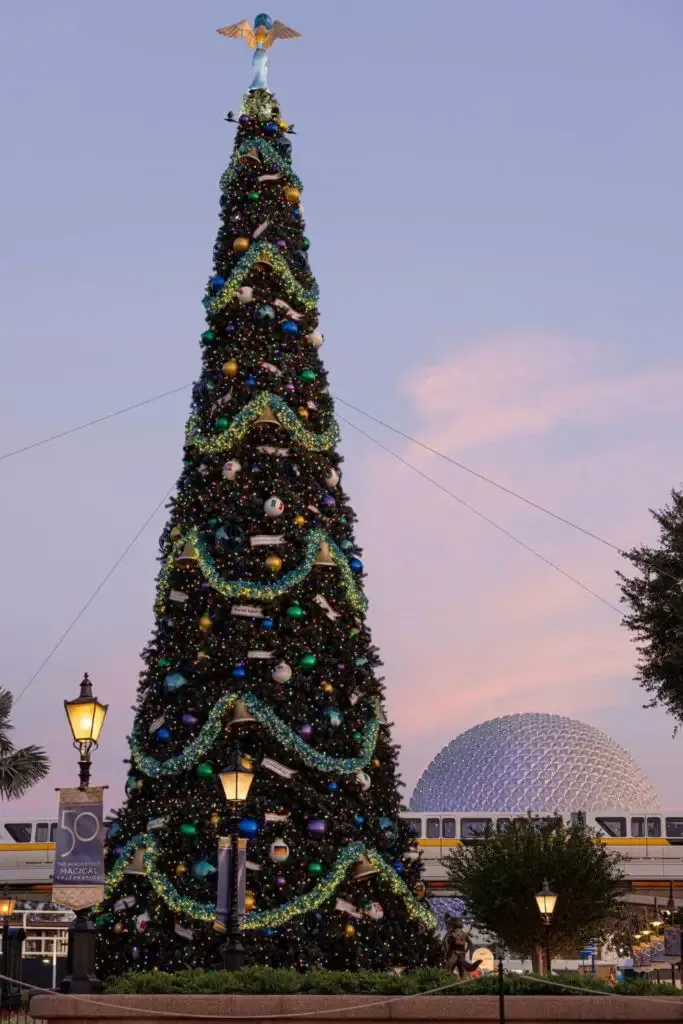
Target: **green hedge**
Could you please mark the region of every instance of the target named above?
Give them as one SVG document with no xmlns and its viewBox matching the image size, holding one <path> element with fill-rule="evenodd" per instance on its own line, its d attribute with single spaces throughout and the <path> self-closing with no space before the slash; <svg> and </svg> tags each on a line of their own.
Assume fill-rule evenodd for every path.
<svg viewBox="0 0 683 1024">
<path fill-rule="evenodd" d="M 235 993 L 259 995 L 308 993 L 315 994 L 346 994 L 409 995 L 451 985 L 458 979 L 449 972 L 439 969 L 418 970 L 401 976 L 369 972 L 350 973 L 318 970 L 302 973 L 291 970 L 278 970 L 262 967 L 249 967 L 237 972 L 189 970 L 168 974 L 159 972 L 141 973 L 132 972 L 109 982 L 106 988 L 107 994 L 208 994 Z M 670 985 L 654 985 L 641 981 L 625 982 L 611 987 L 595 978 L 579 975 L 564 975 L 553 980 L 575 985 L 588 992 L 597 990 L 630 995 L 680 995 L 679 991 Z M 534 981 L 531 976 L 510 974 L 505 979 L 506 993 L 520 995 L 557 995 L 578 993 L 561 989 L 542 980 Z M 494 994 L 498 992 L 497 975 L 487 975 L 437 994 L 460 995 Z"/>
</svg>

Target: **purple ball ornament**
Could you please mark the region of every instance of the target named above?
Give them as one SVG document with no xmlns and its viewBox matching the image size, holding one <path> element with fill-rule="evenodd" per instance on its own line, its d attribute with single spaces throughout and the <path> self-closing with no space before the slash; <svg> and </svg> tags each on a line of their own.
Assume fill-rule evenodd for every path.
<svg viewBox="0 0 683 1024">
<path fill-rule="evenodd" d="M 236 329 L 236 325 L 234 323 L 230 322 L 228 323 L 227 323 L 225 327 L 226 333 L 230 334 L 234 333 Z"/>
<path fill-rule="evenodd" d="M 281 888 L 286 885 L 286 880 L 283 875 L 279 874 L 274 878 L 275 885 Z"/>
<path fill-rule="evenodd" d="M 282 251 L 282 250 L 286 250 L 287 246 L 287 245 L 286 241 L 282 239 L 278 239 L 275 244 L 278 249 Z"/>
<path fill-rule="evenodd" d="M 302 739 L 307 742 L 311 739 L 313 734 L 313 730 L 312 726 L 308 723 L 303 723 L 299 729 L 299 734 Z"/>
<path fill-rule="evenodd" d="M 329 507 L 336 506 L 336 502 L 335 498 L 331 495 L 328 494 L 323 497 L 321 503 L 323 506 L 327 506 Z"/>
<path fill-rule="evenodd" d="M 291 382 L 290 382 L 285 385 L 285 389 L 290 392 L 294 392 L 295 390 L 295 385 Z"/>
<path fill-rule="evenodd" d="M 312 818 L 308 820 L 306 826 L 308 833 L 313 836 L 321 836 L 325 834 L 327 829 L 327 822 L 323 819 Z"/>
<path fill-rule="evenodd" d="M 187 728 L 192 728 L 198 724 L 198 720 L 196 716 L 188 712 L 183 714 L 181 718 L 181 724 Z"/>
<path fill-rule="evenodd" d="M 241 125 L 245 126 L 249 124 L 250 123 L 250 119 L 248 115 L 244 114 L 241 114 L 238 120 Z"/>
</svg>

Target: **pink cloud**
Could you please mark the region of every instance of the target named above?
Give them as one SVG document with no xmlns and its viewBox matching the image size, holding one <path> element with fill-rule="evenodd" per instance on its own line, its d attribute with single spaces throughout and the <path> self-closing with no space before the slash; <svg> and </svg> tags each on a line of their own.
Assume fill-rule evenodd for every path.
<svg viewBox="0 0 683 1024">
<path fill-rule="evenodd" d="M 477 721 L 520 710 L 550 710 L 589 720 L 610 707 L 619 712 L 616 739 L 629 747 L 628 722 L 635 733 L 642 721 L 644 697 L 632 681 L 635 652 L 616 614 L 378 449 L 366 455 L 359 510 L 361 539 L 366 549 L 373 627 L 385 659 L 389 708 L 404 748 L 402 762 L 409 784 L 442 744 Z M 403 388 L 421 419 L 420 438 L 454 456 L 469 448 L 467 463 L 625 547 L 654 537 L 648 506 L 661 504 L 680 477 L 680 451 L 668 438 L 680 437 L 683 419 L 679 396 L 683 377 L 683 363 L 626 374 L 614 371 L 615 356 L 602 346 L 546 336 L 507 335 L 483 341 L 419 375 L 413 374 Z M 618 606 L 620 598 L 613 571 L 622 564 L 619 555 L 404 441 L 383 435 L 381 440 Z M 662 746 L 651 754 L 654 783 L 667 792 L 673 766 L 683 768 L 682 744 L 671 745 L 671 722 L 663 713 L 647 712 L 657 723 Z"/>
</svg>

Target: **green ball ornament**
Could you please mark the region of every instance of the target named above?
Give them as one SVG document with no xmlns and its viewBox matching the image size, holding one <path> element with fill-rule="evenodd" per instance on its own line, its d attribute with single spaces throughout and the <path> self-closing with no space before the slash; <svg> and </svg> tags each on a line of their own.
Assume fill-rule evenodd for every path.
<svg viewBox="0 0 683 1024">
<path fill-rule="evenodd" d="M 356 730 L 352 732 L 352 737 L 354 741 L 361 741 L 363 738 L 362 733 L 360 733 L 360 732 Z"/>
<path fill-rule="evenodd" d="M 300 375 L 301 378 L 304 382 L 311 383 L 317 379 L 317 373 L 311 369 L 304 369 Z"/>
<path fill-rule="evenodd" d="M 218 417 L 215 422 L 216 429 L 222 432 L 228 429 L 229 425 L 229 421 L 227 417 Z"/>
<path fill-rule="evenodd" d="M 308 864 L 308 873 L 312 876 L 316 877 L 321 875 L 323 870 L 322 864 L 317 861 L 313 861 Z"/>
<path fill-rule="evenodd" d="M 196 773 L 199 778 L 210 778 L 213 776 L 214 772 L 213 766 L 210 763 L 204 762 L 197 764 Z"/>
<path fill-rule="evenodd" d="M 308 236 L 304 236 L 301 243 L 301 249 L 305 251 L 309 249 L 311 244 L 310 240 Z"/>
<path fill-rule="evenodd" d="M 296 602 L 289 606 L 286 613 L 288 617 L 294 620 L 302 620 L 305 614 L 299 603 Z"/>
<path fill-rule="evenodd" d="M 201 340 L 204 345 L 208 346 L 212 345 L 215 340 L 215 334 L 212 330 L 208 330 L 203 332 L 201 336 Z"/>
<path fill-rule="evenodd" d="M 188 837 L 192 837 L 196 836 L 197 832 L 197 826 L 193 823 L 182 823 L 179 827 L 179 832 L 181 836 Z"/>
<path fill-rule="evenodd" d="M 260 198 L 260 193 L 257 191 L 251 191 L 253 192 L 249 192 L 247 198 L 251 201 L 258 201 Z"/>
<path fill-rule="evenodd" d="M 164 657 L 163 657 L 158 660 L 158 665 L 162 668 L 169 667 L 171 663 L 169 659 Z"/>
<path fill-rule="evenodd" d="M 317 663 L 317 659 L 316 655 L 311 653 L 307 653 L 300 658 L 299 663 L 300 667 L 307 670 L 313 669 Z"/>
</svg>

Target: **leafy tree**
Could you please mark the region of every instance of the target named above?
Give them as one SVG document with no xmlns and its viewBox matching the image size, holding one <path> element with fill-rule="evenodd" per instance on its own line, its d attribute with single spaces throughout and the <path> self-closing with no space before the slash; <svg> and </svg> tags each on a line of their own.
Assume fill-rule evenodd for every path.
<svg viewBox="0 0 683 1024">
<path fill-rule="evenodd" d="M 599 940 L 608 935 L 621 909 L 618 900 L 622 887 L 622 875 L 618 865 L 620 858 L 598 842 L 594 833 L 583 822 L 567 825 L 560 819 L 551 821 L 530 817 L 516 820 L 502 833 L 488 831 L 481 840 L 452 850 L 447 864 L 449 881 L 456 894 L 463 899 L 475 926 L 498 936 L 509 950 L 523 958 L 531 957 L 537 970 L 540 966 L 544 941 L 544 924 L 534 899 L 545 878 L 558 897 L 551 925 L 551 947 L 553 955 L 571 955 L 592 940 Z"/>
<path fill-rule="evenodd" d="M 652 697 L 648 707 L 661 706 L 676 719 L 677 725 L 683 722 L 683 563 L 683 491 L 671 490 L 671 504 L 657 511 L 650 510 L 660 529 L 658 547 L 636 547 L 624 555 L 636 567 L 640 575 L 630 578 L 618 571 L 623 602 L 631 607 L 622 622 L 633 634 L 639 656 L 636 679 Z"/>
<path fill-rule="evenodd" d="M 13 695 L 3 688 L 0 692 L 0 799 L 9 800 L 17 799 L 49 774 L 50 763 L 46 754 L 42 748 L 32 745 L 17 749 L 7 736 L 12 729 L 10 719 L 13 703 Z"/>
</svg>

